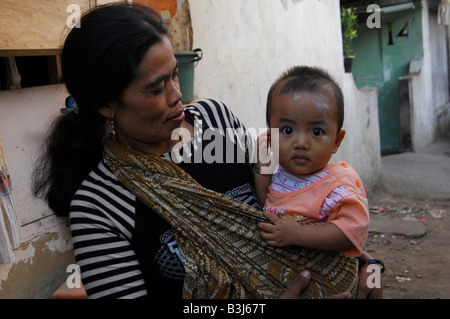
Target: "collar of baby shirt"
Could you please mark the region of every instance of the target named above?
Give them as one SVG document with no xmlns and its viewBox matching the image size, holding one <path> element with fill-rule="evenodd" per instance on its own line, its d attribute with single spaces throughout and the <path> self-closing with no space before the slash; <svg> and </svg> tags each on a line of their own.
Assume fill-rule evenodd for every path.
<svg viewBox="0 0 450 319">
<path fill-rule="evenodd" d="M 296 191 L 304 188 L 318 181 L 331 173 L 326 169 L 322 170 L 313 174 L 307 175 L 296 175 L 285 169 L 280 165 L 277 171 L 273 174 L 271 188 L 275 191 L 279 193 L 287 193 Z"/>
</svg>

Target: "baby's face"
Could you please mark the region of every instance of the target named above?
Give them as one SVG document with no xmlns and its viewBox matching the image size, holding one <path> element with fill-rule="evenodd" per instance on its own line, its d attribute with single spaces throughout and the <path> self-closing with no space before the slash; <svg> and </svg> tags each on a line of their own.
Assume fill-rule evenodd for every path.
<svg viewBox="0 0 450 319">
<path fill-rule="evenodd" d="M 328 95 L 320 97 L 307 92 L 304 93 L 280 94 L 274 94 L 272 97 L 272 105 L 270 119 L 270 127 L 279 129 L 279 163 L 286 169 L 295 174 L 302 175 L 311 174 L 324 168 L 328 163 L 332 155 L 337 151 L 345 133 L 344 129 L 337 133 L 338 126 L 337 119 L 337 106 L 336 101 L 333 97 Z M 272 141 L 272 147 L 276 147 L 276 141 Z"/>
</svg>

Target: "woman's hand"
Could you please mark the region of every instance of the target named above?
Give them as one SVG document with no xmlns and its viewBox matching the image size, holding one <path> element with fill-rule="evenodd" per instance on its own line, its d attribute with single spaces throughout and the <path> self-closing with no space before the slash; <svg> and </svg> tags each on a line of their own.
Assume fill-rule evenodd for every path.
<svg viewBox="0 0 450 319">
<path fill-rule="evenodd" d="M 382 288 L 369 288 L 367 284 L 367 281 L 372 272 L 368 272 L 367 269 L 368 265 L 363 265 L 359 271 L 358 276 L 359 278 L 357 294 L 357 299 L 381 299 L 383 298 L 382 293 Z"/>
<path fill-rule="evenodd" d="M 299 276 L 297 276 L 293 284 L 281 295 L 279 299 L 297 299 L 302 291 L 306 288 L 311 277 L 311 274 L 307 271 L 302 271 Z M 327 297 L 325 299 L 351 299 L 351 295 L 348 291 L 343 293 Z"/>
<path fill-rule="evenodd" d="M 382 299 L 383 297 L 382 286 L 382 282 L 379 288 L 373 287 L 375 288 L 369 288 L 367 283 L 370 275 L 373 273 L 367 270 L 368 265 L 366 264 L 360 268 L 358 275 L 359 279 L 358 285 L 357 298 L 360 299 Z M 358 258 L 362 260 L 373 259 L 373 258 L 365 252 Z"/>
</svg>

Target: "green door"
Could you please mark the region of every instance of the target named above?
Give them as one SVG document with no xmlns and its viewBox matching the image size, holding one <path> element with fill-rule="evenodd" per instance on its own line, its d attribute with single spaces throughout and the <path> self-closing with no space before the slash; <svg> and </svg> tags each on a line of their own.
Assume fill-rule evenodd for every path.
<svg viewBox="0 0 450 319">
<path fill-rule="evenodd" d="M 408 74 L 410 59 L 423 57 L 421 29 L 422 31 L 420 9 L 416 6 L 416 10 L 383 15 L 383 20 L 381 28 L 370 29 L 364 24 L 360 24 L 358 37 L 355 41 L 354 45 L 356 57 L 354 61 L 353 73 L 356 85 L 360 88 L 369 86 L 378 88 L 379 119 L 381 148 L 383 154 L 402 152 L 402 135 L 400 121 L 398 87 L 398 78 Z"/>
</svg>

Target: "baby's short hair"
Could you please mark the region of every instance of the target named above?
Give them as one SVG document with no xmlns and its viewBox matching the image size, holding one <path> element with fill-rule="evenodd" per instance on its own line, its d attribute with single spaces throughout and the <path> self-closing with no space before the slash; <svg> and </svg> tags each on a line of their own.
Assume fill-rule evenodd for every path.
<svg viewBox="0 0 450 319">
<path fill-rule="evenodd" d="M 270 128 L 270 118 L 272 102 L 272 98 L 277 88 L 279 88 L 277 94 L 288 94 L 304 92 L 321 95 L 332 95 L 336 99 L 337 107 L 337 111 L 338 133 L 341 129 L 344 121 L 344 97 L 341 89 L 332 76 L 327 72 L 319 67 L 295 66 L 284 72 L 273 84 L 269 91 L 267 99 L 266 118 L 267 124 Z"/>
</svg>

